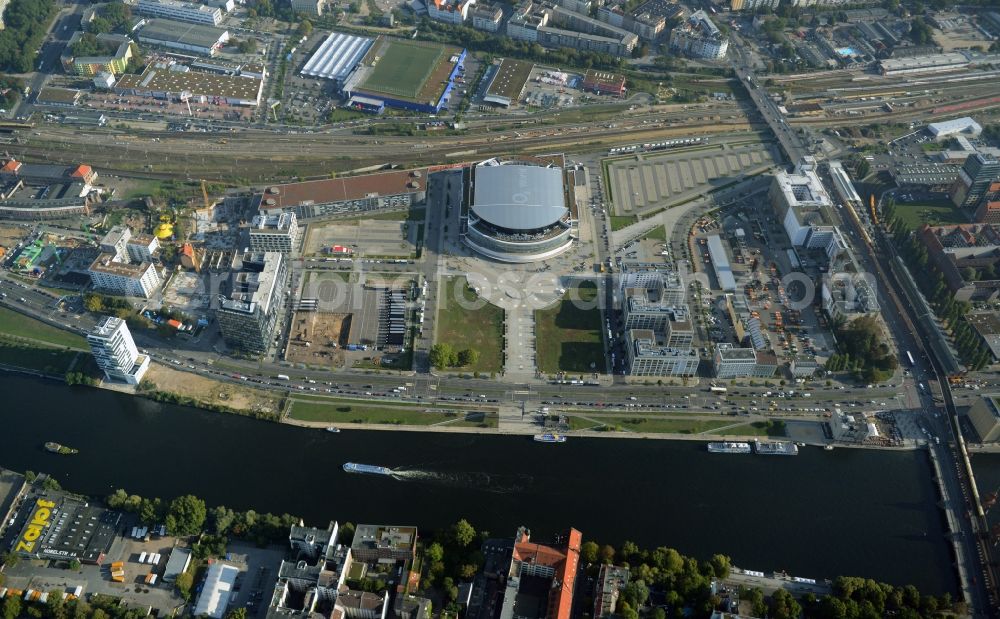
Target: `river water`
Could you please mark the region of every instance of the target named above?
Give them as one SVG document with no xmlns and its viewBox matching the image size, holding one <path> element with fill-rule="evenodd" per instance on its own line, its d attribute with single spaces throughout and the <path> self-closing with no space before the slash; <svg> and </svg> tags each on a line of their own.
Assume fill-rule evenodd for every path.
<svg viewBox="0 0 1000 619">
<path fill-rule="evenodd" d="M 573 525 L 589 539 L 617 544 L 627 539 L 645 546 L 666 545 L 703 559 L 717 552 L 730 555 L 737 566 L 764 571 L 783 569 L 796 576 L 828 579 L 840 574 L 859 575 L 897 584 L 911 583 L 932 594 L 958 590 L 928 458 L 925 453 L 804 448 L 797 457 L 709 454 L 700 442 L 572 438 L 561 445 L 539 444 L 522 437 L 347 430 L 337 434 L 158 403 L 110 392 L 3 374 L 0 437 L 0 467 L 49 472 L 69 490 L 102 497 L 120 486 L 138 495 L 168 499 L 190 492 L 215 505 L 299 515 L 318 527 L 330 520 L 408 524 L 434 529 L 464 518 L 495 535 L 510 535 L 523 523 L 540 539 Z M 347 461 L 377 464 L 405 471 L 398 479 L 344 473 L 340 467 Z M 81 450 L 75 457 L 45 453 L 44 441 L 58 441 Z"/>
</svg>

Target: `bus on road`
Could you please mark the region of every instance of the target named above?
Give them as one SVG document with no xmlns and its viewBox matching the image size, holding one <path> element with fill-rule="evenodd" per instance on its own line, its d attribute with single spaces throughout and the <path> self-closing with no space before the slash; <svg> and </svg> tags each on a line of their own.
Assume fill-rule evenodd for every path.
<svg viewBox="0 0 1000 619">
<path fill-rule="evenodd" d="M 913 367 L 915 366 L 915 362 L 911 352 L 907 350 L 906 353 L 906 357 L 908 361 L 909 365 L 909 367 Z"/>
</svg>

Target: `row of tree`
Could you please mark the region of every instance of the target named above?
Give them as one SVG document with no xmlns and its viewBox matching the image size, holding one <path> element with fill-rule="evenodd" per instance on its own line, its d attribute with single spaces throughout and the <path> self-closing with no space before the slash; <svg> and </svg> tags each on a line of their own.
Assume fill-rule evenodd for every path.
<svg viewBox="0 0 1000 619">
<path fill-rule="evenodd" d="M 941 271 L 930 261 L 926 247 L 899 215 L 895 203 L 890 200 L 883 208 L 883 221 L 892 239 L 912 274 L 923 274 L 914 280 L 935 313 L 945 324 L 952 337 L 956 349 L 962 362 L 971 370 L 978 371 L 992 361 L 992 352 L 967 321 L 966 316 L 971 308 L 969 303 L 956 300 Z M 995 270 L 984 268 L 973 273 L 966 272 L 960 273 L 967 281 L 996 276 Z"/>
<path fill-rule="evenodd" d="M 439 343 L 432 346 L 430 353 L 430 361 L 433 366 L 440 369 L 463 367 L 468 367 L 476 364 L 480 358 L 480 354 L 477 350 L 470 348 L 456 351 L 452 345 L 447 343 Z"/>
</svg>

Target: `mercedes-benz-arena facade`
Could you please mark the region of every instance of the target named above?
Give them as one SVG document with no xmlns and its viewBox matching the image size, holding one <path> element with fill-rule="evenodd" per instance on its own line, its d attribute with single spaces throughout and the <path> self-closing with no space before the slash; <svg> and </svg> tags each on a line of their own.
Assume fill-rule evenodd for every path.
<svg viewBox="0 0 1000 619">
<path fill-rule="evenodd" d="M 465 243 L 482 255 L 504 262 L 515 263 L 535 262 L 556 256 L 571 247 L 573 236 L 573 224 L 564 169 L 557 161 L 526 157 L 506 159 L 492 159 L 478 163 L 472 168 L 472 187 L 467 229 L 464 238 Z"/>
</svg>

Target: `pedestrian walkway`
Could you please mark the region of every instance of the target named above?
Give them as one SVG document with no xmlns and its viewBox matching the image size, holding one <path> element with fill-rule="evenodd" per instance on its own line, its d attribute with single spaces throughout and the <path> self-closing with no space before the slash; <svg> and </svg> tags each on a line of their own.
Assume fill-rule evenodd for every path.
<svg viewBox="0 0 1000 619">
<path fill-rule="evenodd" d="M 523 382 L 532 381 L 536 378 L 534 310 L 522 300 L 514 300 L 503 306 L 506 312 L 505 329 L 506 354 L 504 372 L 504 380 L 508 382 Z"/>
</svg>

